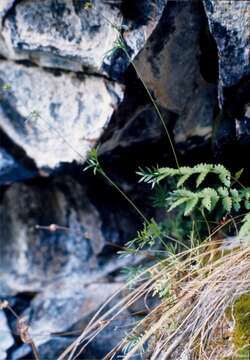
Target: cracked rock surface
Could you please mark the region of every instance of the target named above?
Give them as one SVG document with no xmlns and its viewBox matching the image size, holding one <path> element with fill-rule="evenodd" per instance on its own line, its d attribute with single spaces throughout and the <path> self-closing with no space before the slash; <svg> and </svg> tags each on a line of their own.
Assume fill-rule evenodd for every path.
<svg viewBox="0 0 250 360">
<path fill-rule="evenodd" d="M 58 166 L 60 162 L 85 161 L 88 152 L 96 143 L 110 119 L 114 110 L 122 98 L 122 87 L 103 78 L 91 76 L 80 79 L 74 73 L 68 74 L 61 74 L 56 76 L 39 68 L 28 67 L 8 61 L 0 61 L 0 83 L 9 85 L 11 90 L 3 92 L 0 110 L 0 125 L 3 131 L 8 134 L 15 143 L 25 150 L 27 156 L 33 160 L 38 168 L 46 167 L 52 169 Z"/>
<path fill-rule="evenodd" d="M 222 163 L 226 157 L 239 167 L 245 167 L 250 149 L 250 97 L 249 34 L 250 1 L 196 0 L 190 1 L 168 0 L 93 0 L 93 9 L 84 10 L 85 0 L 0 0 L 0 299 L 6 298 L 19 316 L 25 316 L 42 360 L 55 360 L 75 338 L 73 332 L 80 332 L 101 304 L 124 284 L 124 278 L 119 272 L 126 266 L 144 260 L 140 258 L 121 258 L 115 253 L 141 229 L 141 220 L 113 189 L 101 179 L 82 171 L 89 151 L 98 145 L 102 162 L 109 175 L 150 218 L 156 214 L 149 206 L 147 190 L 139 184 L 135 173 L 139 166 L 152 166 L 158 163 L 173 165 L 170 150 L 160 121 L 139 78 L 141 76 L 159 107 L 183 163 L 196 162 L 205 154 L 208 161 L 213 161 L 216 155 Z M 0 313 L 0 359 L 21 360 L 32 357 L 29 345 L 20 343 L 16 335 L 16 319 L 8 312 Z M 112 327 L 107 327 L 102 336 L 89 345 L 81 359 L 101 360 L 116 344 L 135 319 L 127 309 Z M 130 59 L 115 43 L 118 34 L 113 24 L 120 28 Z M 134 61 L 138 74 L 131 65 L 130 60 Z M 62 334 L 71 331 L 67 337 Z"/>
</svg>

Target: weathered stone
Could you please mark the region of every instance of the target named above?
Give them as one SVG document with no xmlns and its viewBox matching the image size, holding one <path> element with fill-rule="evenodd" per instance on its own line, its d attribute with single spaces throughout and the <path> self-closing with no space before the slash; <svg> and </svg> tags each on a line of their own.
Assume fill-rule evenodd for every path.
<svg viewBox="0 0 250 360">
<path fill-rule="evenodd" d="M 51 339 L 53 333 L 62 333 L 68 330 L 76 323 L 80 320 L 86 324 L 90 316 L 94 314 L 105 301 L 121 288 L 122 284 L 120 283 L 95 283 L 87 285 L 84 284 L 79 277 L 70 276 L 62 281 L 53 282 L 47 287 L 37 296 L 33 300 L 29 309 L 23 315 L 29 319 L 30 330 L 30 334 L 38 347 Z"/>
<path fill-rule="evenodd" d="M 0 185 L 7 185 L 19 180 L 23 180 L 31 177 L 36 173 L 28 170 L 12 157 L 5 149 L 0 147 Z"/>
<path fill-rule="evenodd" d="M 236 120 L 236 136 L 239 143 L 244 146 L 248 145 L 249 147 L 250 143 L 250 103 L 246 108 L 245 113 L 242 119 L 238 120 Z"/>
<path fill-rule="evenodd" d="M 238 155 L 245 152 L 250 143 L 249 130 L 249 117 L 245 116 L 247 104 L 250 100 L 249 93 L 250 95 L 250 5 L 249 1 L 240 1 L 232 0 L 228 1 L 212 0 L 203 0 L 204 6 L 208 20 L 210 31 L 217 45 L 219 68 L 218 91 L 219 104 L 221 111 L 218 118 L 214 123 L 213 136 L 214 151 L 218 161 L 222 161 L 230 166 L 230 162 L 245 167 L 247 164 L 247 159 Z"/>
<path fill-rule="evenodd" d="M 11 348 L 12 345 L 14 345 L 14 340 L 11 334 L 10 329 L 7 323 L 7 319 L 5 315 L 1 310 L 0 313 L 0 359 L 3 360 L 7 359 L 7 350 Z"/>
<path fill-rule="evenodd" d="M 136 65 L 146 84 L 152 93 L 160 107 L 168 112 L 169 116 L 165 114 L 166 121 L 171 121 L 171 113 L 175 123 L 170 125 L 174 128 L 175 141 L 179 144 L 185 144 L 185 148 L 192 146 L 192 141 L 198 139 L 198 143 L 207 139 L 211 136 L 212 124 L 217 99 L 216 90 L 216 85 L 211 83 L 207 83 L 202 76 L 199 64 L 200 48 L 199 41 L 204 29 L 204 16 L 202 8 L 198 2 L 192 1 L 169 1 L 164 11 L 160 22 L 145 47 L 136 59 Z"/>
<path fill-rule="evenodd" d="M 59 337 L 54 336 L 53 339 L 42 345 L 39 349 L 39 356 L 42 360 L 44 359 L 49 360 L 53 360 L 57 359 L 62 352 L 72 343 L 73 339 L 70 336 L 64 337 L 61 336 Z M 32 359 L 34 355 L 32 354 L 31 347 L 27 344 L 23 344 L 10 354 L 9 360 L 15 360 Z"/>
<path fill-rule="evenodd" d="M 149 106 L 145 108 L 139 107 L 136 106 L 134 114 L 131 110 L 129 104 L 132 105 L 129 98 L 128 101 L 123 103 L 115 115 L 113 120 L 105 132 L 99 148 L 99 154 L 107 153 L 115 149 L 120 148 L 128 149 L 131 146 L 144 143 L 154 143 L 160 140 L 164 133 L 162 125 L 160 122 L 154 109 Z"/>
<path fill-rule="evenodd" d="M 112 73 L 116 77 L 124 71 L 129 63 L 125 54 L 112 55 L 108 61 L 106 54 L 113 49 L 118 34 L 112 24 L 118 27 L 124 26 L 125 31 L 124 36 L 133 56 L 139 52 L 157 23 L 163 10 L 165 1 L 161 0 L 154 0 L 149 6 L 147 1 L 143 1 L 141 7 L 146 13 L 142 21 L 137 22 L 126 20 L 119 9 L 119 3 L 113 2 L 104 2 L 97 0 L 92 2 L 93 8 L 84 11 L 86 1 L 62 0 L 58 1 L 52 0 L 44 0 L 37 7 L 37 3 L 31 0 L 23 0 L 14 5 L 12 1 L 2 5 L 2 13 L 6 13 L 13 4 L 11 11 L 6 15 L 2 30 L 2 43 L 0 47 L 0 52 L 5 56 L 12 59 L 28 59 L 42 66 L 67 69 L 77 71 L 81 71 L 85 68 L 93 72 Z M 109 68 L 112 62 L 112 69 Z"/>
<path fill-rule="evenodd" d="M 88 323 L 91 318 L 99 309 L 112 295 L 117 294 L 124 284 L 119 282 L 109 283 L 104 280 L 100 282 L 87 285 L 81 282 L 81 279 L 73 276 L 66 279 L 57 281 L 44 288 L 42 292 L 33 299 L 28 310 L 22 314 L 29 324 L 29 333 L 34 341 L 38 350 L 41 359 L 55 360 L 74 340 L 76 335 L 81 333 Z M 124 310 L 113 323 L 106 327 L 82 354 L 80 359 L 101 359 L 118 344 L 125 332 L 130 326 L 131 322 L 135 321 L 126 309 Z M 31 351 L 29 347 L 23 346 L 12 354 L 11 360 L 21 359 L 28 356 Z M 106 310 L 110 308 L 115 303 L 111 301 Z M 63 337 L 63 333 L 67 333 L 72 337 Z M 121 295 L 116 295 L 116 300 L 121 299 Z"/>
<path fill-rule="evenodd" d="M 11 185 L 1 189 L 0 208 L 0 294 L 9 299 L 18 314 L 26 318 L 42 360 L 54 360 L 74 339 L 61 337 L 63 332 L 81 331 L 101 304 L 120 287 L 123 279 L 116 274 L 121 268 L 142 259 L 120 258 L 113 253 L 132 237 L 138 227 L 138 221 L 130 216 L 126 207 L 119 207 L 108 186 L 101 188 L 100 183 L 85 177 L 74 164 L 58 167 L 64 163 L 84 162 L 90 149 L 102 138 L 101 153 L 108 155 L 101 160 L 110 162 L 114 177 L 120 179 L 115 164 L 138 162 L 155 152 L 155 146 L 163 141 L 163 129 L 147 93 L 131 67 L 124 77 L 130 62 L 123 50 L 118 49 L 106 56 L 113 47 L 118 34 L 109 21 L 121 27 L 128 53 L 134 59 L 138 70 L 155 99 L 166 122 L 180 149 L 186 150 L 209 141 L 214 124 L 213 145 L 217 152 L 234 151 L 240 143 L 245 154 L 250 142 L 249 87 L 249 1 L 203 0 L 204 8 L 201 1 L 153 0 L 93 1 L 95 8 L 83 11 L 85 0 L 0 0 L 0 79 L 0 134 L 4 134 L 10 142 L 1 141 L 0 156 L 0 183 Z M 90 345 L 82 359 L 101 359 L 118 343 L 131 322 L 131 315 L 127 309 L 125 314 Z M 51 178 L 35 178 L 30 182 L 14 184 L 9 183 L 25 178 L 26 164 L 37 165 L 39 175 L 52 174 Z M 7 356 L 11 359 L 31 358 L 30 346 L 17 344 Z M 1 329 L 9 331 L 6 321 L 2 322 L 0 312 L 0 357 L 6 357 L 5 353 L 14 342 L 2 337 Z M 130 183 L 120 181 L 124 189 L 143 199 L 132 177 Z M 219 91 L 222 110 L 218 114 L 217 85 L 217 59 L 219 63 Z M 126 148 L 125 156 L 130 159 L 120 163 L 120 148 Z M 210 60 L 210 48 L 207 44 L 208 38 L 213 40 L 212 66 Z M 141 302 L 129 309 L 133 312 L 141 312 Z M 10 314 L 9 325 L 14 331 L 15 321 Z M 17 299 L 24 296 L 26 305 L 21 307 Z M 62 174 L 72 169 L 74 173 L 71 178 Z M 138 143 L 142 149 L 140 155 L 134 150 Z M 109 78 L 126 84 L 126 88 L 113 82 Z"/>
<path fill-rule="evenodd" d="M 12 292 L 25 291 L 38 291 L 44 283 L 50 282 L 58 276 L 62 276 L 77 271 L 83 273 L 95 267 L 95 254 L 100 253 L 104 244 L 104 239 L 101 232 L 101 222 L 97 210 L 89 201 L 81 186 L 65 177 L 60 183 L 54 181 L 49 187 L 35 186 L 29 186 L 22 184 L 15 184 L 6 191 L 0 208 L 1 234 L 0 270 L 1 286 L 1 293 L 7 295 Z M 58 224 L 60 229 L 51 232 L 48 227 L 51 223 Z"/>
<path fill-rule="evenodd" d="M 4 16 L 13 5 L 16 0 L 1 0 L 0 7 L 0 29 L 2 26 L 2 21 Z"/>
<path fill-rule="evenodd" d="M 221 104 L 222 106 L 223 98 L 223 87 L 230 87 L 238 83 L 243 78 L 250 75 L 250 2 L 242 0 L 243 1 L 233 0 L 228 1 L 214 0 L 203 0 L 204 5 L 208 19 L 211 32 L 217 43 L 219 64 L 219 92 Z"/>
<path fill-rule="evenodd" d="M 86 159 L 88 152 L 96 143 L 110 119 L 115 108 L 123 96 L 121 86 L 112 83 L 100 77 L 88 77 L 80 80 L 75 74 L 62 74 L 57 76 L 37 68 L 27 67 L 10 62 L 0 61 L 0 84 L 7 84 L 11 90 L 3 92 L 0 104 L 0 127 L 14 142 L 24 149 L 29 157 L 34 160 L 38 167 L 54 168 L 63 162 L 82 161 Z"/>
<path fill-rule="evenodd" d="M 206 81 L 201 70 L 201 38 L 206 37 L 206 18 L 201 4 L 193 1 L 172 1 L 168 2 L 157 27 L 149 39 L 145 47 L 135 59 L 135 65 L 146 85 L 153 95 L 170 132 L 174 132 L 173 137 L 181 150 L 186 150 L 198 145 L 204 145 L 211 136 L 214 116 L 217 105 L 216 75 L 208 76 L 210 80 Z M 127 147 L 139 143 L 151 143 L 158 142 L 164 138 L 168 141 L 161 122 L 140 80 L 135 85 L 129 77 L 127 90 L 125 93 L 124 100 L 115 113 L 114 120 L 110 125 L 102 138 L 103 142 L 100 151 L 104 152 L 109 151 L 117 147 Z M 202 54 L 203 58 L 208 54 Z M 190 21 L 186 21 L 188 17 Z"/>
<path fill-rule="evenodd" d="M 142 260 L 142 257 L 128 257 L 120 258 L 111 254 L 104 256 L 103 252 L 106 242 L 116 241 L 117 237 L 122 237 L 122 228 L 127 222 L 111 229 L 106 233 L 100 212 L 90 201 L 83 186 L 68 177 L 64 176 L 53 179 L 45 179 L 40 183 L 27 185 L 20 183 L 14 184 L 3 193 L 0 208 L 1 245 L 0 260 L 0 294 L 5 298 L 27 293 L 33 294 L 25 306 L 26 310 L 22 312 L 17 310 L 20 316 L 24 316 L 31 328 L 30 332 L 35 341 L 42 358 L 51 359 L 64 350 L 68 343 L 68 339 L 57 341 L 51 333 L 69 331 L 74 325 L 77 331 L 83 328 L 89 319 L 103 302 L 114 292 L 120 288 L 122 280 L 110 282 L 110 275 L 115 273 L 124 267 Z M 93 353 L 101 353 L 112 348 L 122 335 L 120 330 L 114 335 L 110 329 L 106 335 L 97 341 L 98 345 Z M 25 345 L 12 352 L 10 359 L 14 360 L 29 356 L 31 347 Z M 121 320 L 122 325 L 131 320 L 126 314 L 126 320 Z M 110 227 L 115 226 L 114 221 L 110 221 Z M 13 300 L 13 307 L 17 306 Z M 57 225 L 48 226 L 52 223 Z"/>
<path fill-rule="evenodd" d="M 128 264 L 133 259 L 110 257 L 110 261 L 101 257 L 106 241 L 112 242 L 112 237 L 122 236 L 122 226 L 128 226 L 126 222 L 117 226 L 113 230 L 109 228 L 109 233 L 103 232 L 103 222 L 100 212 L 87 196 L 85 188 L 70 177 L 64 176 L 59 179 L 47 180 L 43 184 L 26 185 L 22 183 L 14 184 L 4 192 L 0 206 L 0 222 L 1 234 L 0 243 L 1 247 L 0 258 L 0 293 L 4 296 L 20 292 L 35 292 L 40 291 L 41 287 L 50 284 L 59 278 L 76 277 L 81 278 L 81 283 L 87 285 L 107 275 Z M 110 222 L 110 226 L 115 226 L 114 224 Z M 116 234 L 111 235 L 111 231 Z"/>
</svg>

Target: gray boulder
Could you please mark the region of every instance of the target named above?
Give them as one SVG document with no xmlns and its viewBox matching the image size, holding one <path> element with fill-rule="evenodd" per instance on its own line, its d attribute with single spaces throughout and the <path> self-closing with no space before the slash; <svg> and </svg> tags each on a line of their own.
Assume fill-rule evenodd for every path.
<svg viewBox="0 0 250 360">
<path fill-rule="evenodd" d="M 74 74 L 61 74 L 57 76 L 36 67 L 28 67 L 5 61 L 0 61 L 0 83 L 3 87 L 8 85 L 8 91 L 3 91 L 0 103 L 0 127 L 14 143 L 24 149 L 28 157 L 33 159 L 38 168 L 44 168 L 53 169 L 63 162 L 84 161 L 90 149 L 95 145 L 112 116 L 114 110 L 121 100 L 123 95 L 121 86 L 99 77 L 90 76 L 80 79 Z"/>
<path fill-rule="evenodd" d="M 0 186 L 3 185 L 7 185 L 13 183 L 13 182 L 22 180 L 30 178 L 35 175 L 35 171 L 32 171 L 27 169 L 18 161 L 3 148 L 0 147 Z"/>
<path fill-rule="evenodd" d="M 214 115 L 217 103 L 217 93 L 216 84 L 205 80 L 200 69 L 200 62 L 201 50 L 199 42 L 205 31 L 205 19 L 202 5 L 195 1 L 168 1 L 160 21 L 144 48 L 135 59 L 136 66 L 141 76 L 157 103 L 170 131 L 173 129 L 175 142 L 185 150 L 201 144 L 203 145 L 211 138 Z M 114 136 L 109 138 L 103 146 L 103 149 L 112 149 L 112 145 L 126 146 L 145 140 L 156 141 L 163 137 L 168 141 L 162 125 L 148 97 L 147 105 L 138 104 L 139 98 L 137 93 L 137 105 L 134 105 L 134 93 L 131 89 L 131 94 L 126 100 L 126 108 L 120 106 L 117 113 L 117 125 L 114 125 Z"/>
<path fill-rule="evenodd" d="M 89 198 L 86 192 L 86 187 L 66 175 L 41 184 L 28 185 L 21 183 L 14 184 L 3 193 L 0 205 L 1 250 L 0 255 L 0 292 L 3 297 L 22 292 L 37 292 L 46 286 L 60 279 L 77 277 L 81 279 L 82 284 L 87 285 L 97 281 L 132 261 L 132 258 L 120 258 L 109 254 L 109 261 L 102 255 L 107 242 L 111 242 L 113 238 L 121 237 L 125 226 L 128 227 L 128 223 L 120 221 L 121 224 L 109 222 L 113 229 L 106 234 L 102 214 Z"/>
<path fill-rule="evenodd" d="M 145 12 L 143 21 L 135 22 L 125 17 L 119 7 L 119 3 L 111 1 L 104 2 L 99 0 L 91 1 L 93 8 L 84 11 L 84 5 L 87 1 L 61 0 L 60 2 L 52 0 L 45 0 L 39 3 L 29 0 L 23 0 L 15 3 L 8 1 L 3 3 L 0 14 L 5 14 L 4 21 L 2 25 L 2 39 L 0 47 L 0 53 L 9 59 L 28 59 L 42 66 L 78 71 L 87 70 L 93 72 L 110 74 L 118 76 L 125 70 L 129 63 L 125 56 L 115 55 L 108 59 L 106 55 L 113 47 L 118 35 L 113 25 L 124 28 L 124 37 L 130 49 L 133 58 L 141 49 L 157 23 L 163 10 L 165 1 L 161 0 L 153 0 L 150 5 L 147 0 L 143 1 L 140 7 Z M 109 68 L 112 61 L 112 69 Z"/>
<path fill-rule="evenodd" d="M 53 333 L 63 333 L 70 329 L 81 320 L 81 330 L 87 325 L 87 322 L 101 306 L 107 300 L 122 287 L 123 283 L 108 283 L 104 281 L 86 285 L 79 276 L 72 276 L 52 283 L 48 286 L 44 288 L 42 292 L 31 301 L 30 308 L 22 315 L 29 320 L 30 330 L 30 334 L 38 347 L 47 342 L 53 337 Z"/>
<path fill-rule="evenodd" d="M 29 323 L 29 333 L 35 343 L 41 359 L 52 360 L 59 357 L 74 340 L 76 335 L 80 335 L 83 330 L 86 326 L 91 318 L 110 297 L 116 294 L 115 301 L 121 300 L 121 293 L 119 293 L 124 283 L 118 282 L 108 282 L 104 280 L 87 285 L 78 278 L 73 276 L 66 279 L 60 280 L 43 289 L 43 291 L 32 300 L 29 309 L 22 314 L 23 318 Z M 81 354 L 81 359 L 101 359 L 119 343 L 122 339 L 126 330 L 130 328 L 130 324 L 136 319 L 131 316 L 128 310 L 124 310 L 113 323 L 106 327 Z M 23 345 L 11 354 L 11 359 L 16 360 L 31 357 L 31 349 L 25 345 Z M 115 303 L 113 299 L 105 309 L 106 310 L 110 309 Z"/>
<path fill-rule="evenodd" d="M 204 20 L 199 3 L 192 1 L 170 1 L 167 6 L 164 12 L 160 23 L 145 48 L 138 57 L 136 63 L 142 74 L 142 75 L 160 107 L 169 111 L 175 114 L 174 133 L 176 143 L 182 144 L 191 145 L 193 139 L 207 140 L 211 135 L 213 117 L 216 104 L 216 88 L 214 84 L 207 83 L 200 72 L 199 62 L 200 50 L 199 39 L 202 33 L 204 24 Z M 170 117 L 165 120 L 170 120 Z"/>
<path fill-rule="evenodd" d="M 30 327 L 30 333 L 38 348 L 41 358 L 53 359 L 58 354 L 64 350 L 69 343 L 69 339 L 57 339 L 53 334 L 73 330 L 80 331 L 86 324 L 89 319 L 108 298 L 121 287 L 123 279 L 113 275 L 126 266 L 140 262 L 144 257 L 125 257 L 121 258 L 111 254 L 103 254 L 107 242 L 122 236 L 122 226 L 129 226 L 120 221 L 120 225 L 110 229 L 108 235 L 104 230 L 104 222 L 99 209 L 93 203 L 87 194 L 84 186 L 67 176 L 62 176 L 52 179 L 45 179 L 40 183 L 27 184 L 19 183 L 14 184 L 3 192 L 0 207 L 1 248 L 0 257 L 0 293 L 3 298 L 18 299 L 19 294 L 31 294 L 28 303 L 28 308 L 18 314 L 25 318 Z M 122 335 L 121 330 L 114 333 L 110 330 L 101 341 L 95 351 L 102 353 L 110 350 L 115 343 L 119 341 Z M 24 345 L 12 352 L 10 359 L 16 359 L 27 357 L 30 353 L 30 346 Z M 127 313 L 125 322 L 122 318 L 122 325 L 132 320 Z M 115 225 L 110 221 L 110 228 Z M 105 348 L 101 345 L 103 340 Z"/>
<path fill-rule="evenodd" d="M 210 30 L 217 44 L 219 64 L 219 89 L 220 99 L 222 102 L 223 98 L 222 89 L 226 87 L 230 87 L 236 84 L 246 76 L 250 76 L 250 5 L 249 1 L 239 1 L 203 0 L 204 5 L 209 24 Z"/>
<path fill-rule="evenodd" d="M 2 22 L 5 15 L 13 5 L 16 0 L 2 0 L 0 4 L 0 23 L 1 21 L 0 29 L 2 26 Z"/>
<path fill-rule="evenodd" d="M 7 353 L 8 349 L 10 349 L 13 344 L 14 346 L 14 340 L 11 333 L 10 329 L 7 322 L 7 319 L 3 311 L 0 311 L 0 359 L 3 360 L 7 359 Z"/>
<path fill-rule="evenodd" d="M 5 191 L 0 207 L 1 235 L 0 270 L 1 285 L 0 289 L 2 294 L 6 296 L 13 292 L 32 291 L 37 291 L 47 283 L 53 281 L 59 276 L 64 276 L 78 272 L 83 273 L 96 267 L 96 256 L 100 253 L 104 245 L 104 240 L 101 230 L 101 221 L 98 213 L 94 206 L 90 203 L 82 187 L 72 180 L 66 177 L 59 182 L 54 180 L 48 187 L 34 186 L 28 186 L 21 183 L 15 184 Z M 57 224 L 59 228 L 51 231 L 48 226 L 52 223 Z"/>
<path fill-rule="evenodd" d="M 208 20 L 210 31 L 216 42 L 218 54 L 219 73 L 218 86 L 218 93 L 219 105 L 221 109 L 218 117 L 214 120 L 213 143 L 214 151 L 219 161 L 225 161 L 229 158 L 239 166 L 245 167 L 247 163 L 246 157 L 239 155 L 249 151 L 250 141 L 249 131 L 250 125 L 249 120 L 248 109 L 250 101 L 250 6 L 250 1 L 235 1 L 203 0 L 204 6 Z"/>
</svg>

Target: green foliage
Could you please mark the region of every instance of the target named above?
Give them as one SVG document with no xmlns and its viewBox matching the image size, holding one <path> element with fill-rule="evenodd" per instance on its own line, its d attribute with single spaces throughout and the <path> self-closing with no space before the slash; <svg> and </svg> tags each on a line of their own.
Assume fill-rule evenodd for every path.
<svg viewBox="0 0 250 360">
<path fill-rule="evenodd" d="M 196 209 L 205 209 L 209 212 L 212 212 L 218 204 L 223 213 L 229 213 L 233 210 L 237 212 L 242 208 L 249 210 L 250 208 L 249 193 L 249 189 L 243 190 L 238 190 L 234 188 L 230 188 L 222 187 L 214 188 L 208 187 L 198 191 L 194 191 L 186 189 L 185 188 L 176 190 L 171 193 L 167 199 L 167 200 L 170 205 L 168 211 L 170 211 L 177 207 L 181 205 L 185 205 L 184 214 L 185 216 L 189 215 Z"/>
<path fill-rule="evenodd" d="M 250 212 L 247 214 L 246 214 L 242 222 L 243 222 L 243 226 L 242 224 L 239 234 L 240 237 L 248 237 L 250 241 Z"/>
<path fill-rule="evenodd" d="M 157 241 L 161 240 L 163 234 L 160 225 L 158 224 L 153 220 L 152 220 L 148 223 L 144 223 L 143 229 L 137 232 L 137 236 L 132 240 L 128 242 L 127 247 L 128 250 L 136 252 L 142 249 L 146 246 L 153 247 L 156 243 Z"/>
<path fill-rule="evenodd" d="M 223 165 L 205 164 L 199 164 L 193 167 L 180 167 L 176 169 L 167 167 L 150 169 L 151 168 L 146 168 L 146 170 L 140 169 L 138 173 L 141 177 L 140 181 L 142 181 L 151 184 L 153 188 L 157 184 L 164 179 L 171 177 L 178 177 L 177 188 L 182 186 L 189 180 L 191 176 L 195 175 L 197 176 L 196 183 L 197 188 L 203 183 L 208 174 L 213 174 L 217 175 L 221 183 L 226 187 L 230 187 L 231 181 L 231 176 L 230 171 L 226 169 Z"/>
<path fill-rule="evenodd" d="M 250 356 L 250 293 L 246 293 L 241 296 L 235 303 L 233 307 L 233 313 L 235 324 L 233 332 L 233 341 L 236 348 L 240 353 L 246 355 Z"/>
<path fill-rule="evenodd" d="M 180 225 L 181 221 L 179 217 L 174 217 L 175 220 L 170 220 L 165 222 L 161 222 L 157 223 L 153 218 L 150 222 L 144 223 L 143 228 L 137 232 L 137 236 L 126 244 L 126 249 L 119 252 L 120 255 L 125 256 L 138 253 L 139 251 L 149 249 L 153 252 L 154 256 L 160 259 L 162 258 L 162 250 L 164 258 L 167 254 L 171 256 L 178 254 L 182 249 L 188 249 L 188 245 L 183 242 L 183 235 L 191 231 L 191 227 L 184 222 L 183 221 L 183 225 L 182 232 Z M 172 237 L 170 234 L 176 235 L 176 237 Z"/>
<path fill-rule="evenodd" d="M 203 210 L 210 212 L 219 207 L 222 213 L 230 213 L 233 211 L 237 212 L 242 209 L 250 210 L 250 189 L 246 188 L 239 190 L 231 185 L 233 178 L 229 170 L 226 169 L 223 165 L 205 164 L 200 164 L 193 167 L 181 167 L 178 169 L 166 167 L 167 168 L 156 168 L 152 170 L 148 168 L 145 170 L 140 169 L 138 173 L 141 177 L 140 181 L 148 183 L 153 187 L 164 179 L 175 178 L 176 180 L 176 189 L 168 194 L 166 194 L 165 201 L 165 205 L 168 209 L 169 212 L 180 206 L 184 207 L 183 214 L 187 216 L 194 212 L 196 209 Z M 215 175 L 217 180 L 214 187 L 205 187 L 201 189 L 201 185 L 209 175 Z M 196 177 L 195 186 L 191 183 L 189 187 L 184 187 L 188 180 L 192 180 L 194 176 Z M 163 195 L 161 193 L 161 204 L 162 202 Z"/>
<path fill-rule="evenodd" d="M 90 1 L 85 1 L 85 3 L 83 5 L 83 9 L 87 11 L 92 10 L 94 8 L 94 4 Z"/>
<path fill-rule="evenodd" d="M 121 272 L 121 273 L 125 275 L 127 279 L 129 289 L 133 289 L 135 286 L 136 285 L 143 280 L 144 280 L 149 277 L 148 276 L 147 270 L 141 265 L 137 265 L 139 266 L 128 266 L 123 268 Z"/>
<path fill-rule="evenodd" d="M 170 280 L 167 276 L 167 274 L 154 282 L 154 289 L 152 295 L 153 296 L 157 296 L 161 299 L 166 298 L 171 298 L 169 297 L 173 296 L 172 291 L 172 285 Z"/>
<path fill-rule="evenodd" d="M 98 150 L 95 148 L 93 148 L 89 153 L 89 157 L 87 163 L 87 165 L 84 169 L 84 171 L 91 170 L 93 170 L 94 175 L 96 175 L 96 173 L 101 171 L 101 167 L 98 158 Z"/>
<path fill-rule="evenodd" d="M 184 240 L 191 233 L 192 229 L 192 221 L 190 218 L 186 217 L 183 216 L 183 212 L 181 208 L 178 208 L 167 216 L 166 220 L 162 221 L 161 224 L 162 230 L 163 230 L 165 234 L 167 234 L 173 238 L 178 240 L 179 242 Z M 202 220 L 198 213 L 197 218 L 197 226 L 196 230 L 200 230 L 200 221 L 203 221 Z"/>
<path fill-rule="evenodd" d="M 130 352 L 136 345 L 140 343 L 141 339 L 142 339 L 144 334 L 143 333 L 137 334 L 133 333 L 131 334 L 127 334 L 126 342 L 122 350 L 124 354 L 126 354 Z M 142 346 L 140 352 L 141 357 L 142 357 L 145 351 L 144 346 Z"/>
<path fill-rule="evenodd" d="M 6 92 L 11 92 L 12 91 L 12 87 L 11 84 L 7 83 L 4 83 L 2 86 L 2 90 Z"/>
</svg>

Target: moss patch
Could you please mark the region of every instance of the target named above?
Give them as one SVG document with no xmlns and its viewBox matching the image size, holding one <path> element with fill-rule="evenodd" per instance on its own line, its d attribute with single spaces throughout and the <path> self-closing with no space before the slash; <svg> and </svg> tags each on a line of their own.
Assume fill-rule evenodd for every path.
<svg viewBox="0 0 250 360">
<path fill-rule="evenodd" d="M 233 335 L 232 337 L 235 348 L 239 351 L 239 356 L 246 356 L 246 359 L 250 358 L 250 292 L 243 295 L 235 302 L 233 310 L 233 314 L 235 322 L 235 326 L 233 331 Z"/>
</svg>

